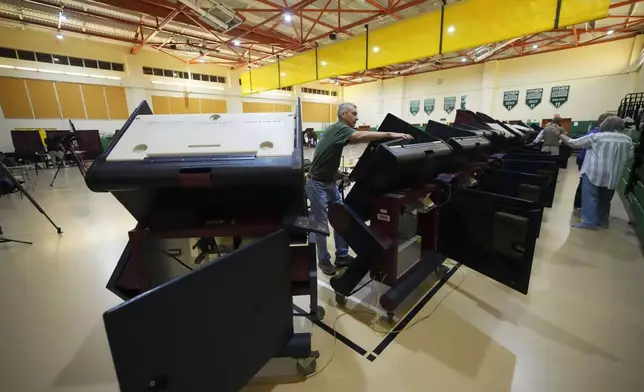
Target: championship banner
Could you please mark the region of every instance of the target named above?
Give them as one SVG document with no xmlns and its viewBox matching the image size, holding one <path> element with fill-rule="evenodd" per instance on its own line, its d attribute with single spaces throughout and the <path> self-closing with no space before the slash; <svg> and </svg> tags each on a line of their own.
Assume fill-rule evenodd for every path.
<svg viewBox="0 0 644 392">
<path fill-rule="evenodd" d="M 461 100 L 460 109 L 462 110 L 466 110 L 467 103 L 466 105 L 467 97 L 467 95 L 463 95 L 465 96 L 461 96 Z"/>
<path fill-rule="evenodd" d="M 429 99 L 424 99 L 424 110 L 427 115 L 429 115 L 434 111 L 435 105 L 435 99 L 433 98 Z"/>
<path fill-rule="evenodd" d="M 504 92 L 503 99 L 503 105 L 507 110 L 511 110 L 518 104 L 519 94 L 519 90 L 515 90 L 511 91 L 508 91 Z"/>
<path fill-rule="evenodd" d="M 567 102 L 569 95 L 570 85 L 565 86 L 553 86 L 551 90 L 550 103 L 557 108 L 558 108 L 562 105 Z"/>
<path fill-rule="evenodd" d="M 444 110 L 449 114 L 455 109 L 456 103 L 456 96 L 453 96 L 449 97 L 445 97 L 444 100 Z"/>
<path fill-rule="evenodd" d="M 414 100 L 410 101 L 410 113 L 415 116 L 417 114 L 418 114 L 420 106 L 420 100 Z"/>
<path fill-rule="evenodd" d="M 543 88 L 538 88 L 534 89 L 527 89 L 526 92 L 526 98 L 525 102 L 527 106 L 531 109 L 533 109 L 537 106 L 542 102 L 543 90 Z"/>
</svg>

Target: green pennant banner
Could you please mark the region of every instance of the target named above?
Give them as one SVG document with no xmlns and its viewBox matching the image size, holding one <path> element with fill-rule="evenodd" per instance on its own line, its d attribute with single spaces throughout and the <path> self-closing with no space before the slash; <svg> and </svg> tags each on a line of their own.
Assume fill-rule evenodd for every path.
<svg viewBox="0 0 644 392">
<path fill-rule="evenodd" d="M 456 96 L 453 96 L 449 97 L 445 97 L 444 100 L 444 110 L 449 114 L 455 109 L 456 103 Z"/>
<path fill-rule="evenodd" d="M 562 105 L 567 102 L 569 96 L 570 84 L 565 86 L 553 86 L 551 90 L 550 103 L 557 108 L 558 108 Z"/>
<path fill-rule="evenodd" d="M 433 98 L 429 99 L 424 99 L 424 110 L 427 115 L 429 115 L 434 111 L 435 105 L 435 99 Z"/>
<path fill-rule="evenodd" d="M 518 103 L 519 94 L 519 90 L 511 90 L 513 91 L 508 91 L 504 92 L 503 99 L 503 103 L 504 107 L 508 110 L 512 110 Z"/>
<path fill-rule="evenodd" d="M 415 116 L 416 115 L 418 114 L 420 107 L 420 100 L 414 100 L 410 101 L 410 113 Z"/>
<path fill-rule="evenodd" d="M 537 106 L 542 102 L 543 90 L 543 88 L 538 88 L 534 89 L 527 89 L 526 92 L 526 97 L 525 102 L 527 106 L 531 109 L 533 109 Z"/>
</svg>

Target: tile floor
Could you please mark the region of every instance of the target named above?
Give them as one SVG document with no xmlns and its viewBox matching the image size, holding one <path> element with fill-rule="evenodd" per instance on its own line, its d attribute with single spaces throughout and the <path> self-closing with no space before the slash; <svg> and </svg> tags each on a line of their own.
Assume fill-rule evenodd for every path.
<svg viewBox="0 0 644 392">
<path fill-rule="evenodd" d="M 595 232 L 578 231 L 569 229 L 572 199 L 577 181 L 577 169 L 572 165 L 560 175 L 555 206 L 546 212 L 534 262 L 529 296 L 516 293 L 468 269 L 462 267 L 420 312 L 417 319 L 434 312 L 427 320 L 402 333 L 373 363 L 316 327 L 313 346 L 321 351 L 320 368 L 333 359 L 321 373 L 304 382 L 285 384 L 253 384 L 244 389 L 250 392 L 263 391 L 529 391 L 568 392 L 610 391 L 629 392 L 644 391 L 644 309 L 644 261 L 620 200 L 615 197 L 610 230 Z M 75 168 L 63 170 L 53 189 L 48 187 L 53 171 L 39 174 L 34 197 L 65 231 L 61 237 L 28 201 L 16 195 L 0 198 L 0 222 L 7 237 L 34 241 L 34 246 L 0 243 L 0 390 L 10 392 L 54 391 L 59 392 L 112 392 L 118 390 L 101 319 L 102 313 L 121 301 L 104 287 L 126 242 L 126 232 L 136 223 L 110 194 L 95 194 L 86 189 Z M 339 332 L 369 349 L 383 337 L 367 326 L 372 317 L 361 312 L 341 318 L 336 325 Z M 347 309 L 336 309 L 332 293 L 322 285 L 320 289 L 321 301 L 327 312 L 326 323 L 330 325 Z M 350 303 L 346 307 L 351 311 L 366 308 Z"/>
</svg>

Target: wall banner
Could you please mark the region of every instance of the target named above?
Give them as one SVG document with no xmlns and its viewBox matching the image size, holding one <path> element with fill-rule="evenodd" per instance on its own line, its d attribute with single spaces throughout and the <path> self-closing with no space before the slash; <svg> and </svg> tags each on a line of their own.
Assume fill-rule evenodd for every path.
<svg viewBox="0 0 644 392">
<path fill-rule="evenodd" d="M 550 103 L 557 108 L 558 108 L 562 105 L 567 102 L 569 96 L 570 84 L 565 86 L 553 86 L 551 90 Z"/>
<path fill-rule="evenodd" d="M 525 102 L 527 106 L 531 109 L 533 109 L 537 106 L 542 102 L 543 90 L 543 88 L 538 88 L 534 89 L 527 89 L 526 92 L 526 97 Z"/>
<path fill-rule="evenodd" d="M 466 104 L 467 99 L 467 95 L 463 95 L 465 96 L 461 96 L 461 98 L 460 109 L 465 110 L 466 110 L 467 102 Z"/>
<path fill-rule="evenodd" d="M 424 99 L 424 110 L 427 115 L 429 115 L 434 111 L 435 105 L 435 99 L 433 98 L 429 99 Z"/>
<path fill-rule="evenodd" d="M 410 113 L 415 116 L 417 114 L 418 114 L 420 106 L 420 100 L 414 100 L 410 101 Z"/>
<path fill-rule="evenodd" d="M 514 90 L 512 91 L 505 91 L 503 95 L 503 106 L 508 110 L 512 110 L 518 103 L 519 94 L 519 90 Z"/>
<path fill-rule="evenodd" d="M 444 100 L 444 110 L 449 114 L 455 109 L 456 105 L 456 96 L 453 96 L 449 97 L 445 97 Z"/>
</svg>

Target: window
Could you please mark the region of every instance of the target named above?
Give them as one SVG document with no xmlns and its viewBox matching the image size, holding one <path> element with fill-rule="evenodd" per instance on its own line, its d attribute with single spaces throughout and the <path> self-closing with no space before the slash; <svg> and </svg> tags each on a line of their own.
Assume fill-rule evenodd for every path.
<svg viewBox="0 0 644 392">
<path fill-rule="evenodd" d="M 35 53 L 36 59 L 38 62 L 53 63 L 52 56 L 51 54 L 41 53 Z"/>
<path fill-rule="evenodd" d="M 69 64 L 73 66 L 84 67 L 84 64 L 83 59 L 71 57 L 69 57 Z"/>
<path fill-rule="evenodd" d="M 124 72 L 124 64 L 116 63 L 111 63 L 113 71 Z"/>
<path fill-rule="evenodd" d="M 209 81 L 212 82 L 213 82 L 217 83 L 218 81 L 218 77 L 216 76 L 210 75 L 209 77 Z M 209 75 L 205 75 L 203 76 L 207 76 Z"/>
<path fill-rule="evenodd" d="M 143 67 L 143 73 L 146 75 L 153 75 L 153 72 L 152 68 L 147 67 Z"/>
<path fill-rule="evenodd" d="M 173 77 L 173 71 L 169 70 L 162 70 L 163 72 L 163 76 L 168 77 Z"/>
<path fill-rule="evenodd" d="M 163 74 L 163 70 L 154 68 L 153 70 L 153 74 L 156 76 L 164 76 Z"/>
<path fill-rule="evenodd" d="M 18 57 L 19 59 L 23 60 L 36 61 L 35 53 L 21 50 L 19 50 L 17 51 Z"/>
<path fill-rule="evenodd" d="M 17 58 L 16 50 L 14 49 L 4 48 L 0 48 L 0 57 L 9 58 Z"/>
<path fill-rule="evenodd" d="M 86 59 L 84 59 L 84 64 L 86 68 L 89 68 L 98 69 L 98 61 L 94 60 Z"/>
<path fill-rule="evenodd" d="M 226 83 L 226 78 L 224 77 L 217 77 L 217 82 L 220 83 Z"/>
<path fill-rule="evenodd" d="M 192 73 L 192 79 L 195 80 L 201 80 L 201 75 L 199 74 Z"/>
<path fill-rule="evenodd" d="M 98 61 L 98 68 L 102 70 L 111 70 L 111 63 L 103 61 Z"/>
<path fill-rule="evenodd" d="M 54 64 L 63 65 L 69 65 L 69 58 L 66 56 L 53 55 L 52 57 L 54 62 Z"/>
</svg>

